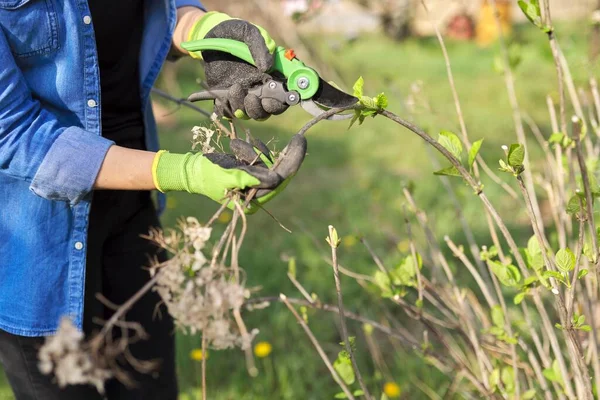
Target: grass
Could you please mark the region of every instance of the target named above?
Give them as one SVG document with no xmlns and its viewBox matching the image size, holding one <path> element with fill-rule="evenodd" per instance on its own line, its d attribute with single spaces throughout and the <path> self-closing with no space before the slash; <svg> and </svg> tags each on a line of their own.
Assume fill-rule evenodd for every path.
<svg viewBox="0 0 600 400">
<path fill-rule="evenodd" d="M 322 259 L 328 223 L 334 225 L 344 238 L 340 254 L 340 263 L 358 272 L 373 273 L 373 265 L 366 251 L 354 238 L 358 235 L 367 237 L 387 263 L 394 263 L 408 250 L 402 212 L 403 200 L 401 188 L 409 182 L 416 182 L 414 193 L 417 203 L 428 212 L 438 235 L 448 234 L 458 243 L 464 242 L 451 205 L 434 171 L 428 151 L 417 137 L 378 117 L 348 131 L 346 122 L 323 122 L 308 133 L 309 153 L 302 168 L 285 192 L 267 206 L 293 233 L 284 232 L 265 212 L 252 216 L 241 259 L 248 276 L 248 285 L 262 288 L 259 295 L 298 294 L 286 277 L 287 263 L 281 260 L 283 255 L 297 257 L 299 279 L 309 291 L 317 293 L 323 301 L 334 302 L 332 271 Z M 350 83 L 362 74 L 366 83 L 365 92 L 373 94 L 384 91 L 390 99 L 389 109 L 413 120 L 434 135 L 441 129 L 459 130 L 441 53 L 434 39 L 413 40 L 397 43 L 377 35 L 365 35 L 350 43 L 338 38 L 315 41 L 325 59 L 337 66 L 342 76 Z M 211 399 L 328 399 L 339 391 L 295 321 L 283 305 L 276 304 L 266 309 L 247 314 L 248 325 L 262 330 L 257 339 L 271 342 L 274 351 L 269 358 L 259 360 L 260 376 L 254 379 L 249 378 L 244 367 L 243 354 L 238 350 L 211 352 L 208 361 L 208 388 Z M 502 153 L 499 146 L 516 141 L 509 105 L 502 77 L 493 67 L 498 48 L 482 49 L 471 43 L 448 43 L 457 86 L 471 139 L 486 138 L 481 153 L 494 166 Z M 556 97 L 555 73 L 546 39 L 532 28 L 523 26 L 516 31 L 516 40 L 522 45 L 522 61 L 516 71 L 517 90 L 522 109 L 538 121 L 546 121 L 545 95 Z M 447 380 L 413 354 L 390 348 L 387 357 L 394 379 L 411 399 L 420 397 L 411 380 L 416 376 L 431 387 L 442 389 L 448 385 Z M 254 134 L 265 141 L 275 137 L 278 149 L 311 117 L 297 107 L 264 123 L 247 123 Z M 590 73 L 586 58 L 586 32 L 571 24 L 559 27 L 558 34 L 578 83 L 584 84 Z M 175 126 L 160 126 L 162 147 L 172 151 L 190 151 L 191 126 L 208 123 L 201 115 L 182 108 L 175 113 Z M 179 217 L 193 215 L 204 221 L 217 209 L 215 204 L 202 197 L 176 193 L 169 196 L 168 207 L 162 219 L 164 226 L 172 226 Z M 199 337 L 178 335 L 178 350 L 180 381 L 183 394 L 193 399 L 199 383 L 199 364 L 190 359 L 189 352 L 200 345 Z M 336 319 L 330 314 L 308 312 L 309 322 L 333 359 L 340 350 Z M 376 298 L 367 296 L 356 284 L 342 280 L 346 307 L 376 318 L 381 315 Z M 469 199 L 471 191 L 463 185 L 454 183 L 480 243 L 489 242 L 480 214 L 480 205 Z M 423 81 L 422 97 L 430 104 L 430 111 L 421 107 L 413 116 L 404 105 L 411 86 L 416 81 Z M 194 80 L 201 69 L 191 60 L 180 61 L 182 92 L 187 94 L 197 89 Z M 492 182 L 484 181 L 487 191 L 502 213 L 513 213 L 512 205 Z M 370 371 L 364 343 L 358 340 L 358 361 Z M 365 377 L 372 384 L 383 385 L 382 377 L 371 373 Z M 351 333 L 360 336 L 360 325 L 350 324 Z M 524 231 L 521 239 L 525 241 L 531 232 Z"/>
</svg>

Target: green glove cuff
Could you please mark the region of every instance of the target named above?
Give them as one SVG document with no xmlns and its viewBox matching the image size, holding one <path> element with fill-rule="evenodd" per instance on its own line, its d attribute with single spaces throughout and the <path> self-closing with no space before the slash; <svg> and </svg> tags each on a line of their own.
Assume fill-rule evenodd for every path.
<svg viewBox="0 0 600 400">
<path fill-rule="evenodd" d="M 188 41 L 204 39 L 208 32 L 221 23 L 225 21 L 235 19 L 224 13 L 213 11 L 207 13 L 194 24 L 190 30 L 187 39 Z M 273 54 L 277 46 L 274 40 L 265 29 L 260 26 L 254 24 L 258 29 L 265 42 L 265 44 L 270 53 Z M 202 59 L 201 52 L 190 52 L 190 54 L 193 58 Z"/>
<path fill-rule="evenodd" d="M 238 168 L 223 168 L 212 162 L 201 153 L 173 154 L 162 150 L 156 156 L 153 166 L 153 178 L 156 186 L 161 192 L 176 191 L 185 191 L 189 193 L 204 195 L 222 204 L 228 191 L 236 189 L 247 189 L 259 185 L 261 180 Z M 232 202 L 228 207 L 233 208 Z"/>
<path fill-rule="evenodd" d="M 173 154 L 166 151 L 162 151 L 157 154 L 154 164 L 153 173 L 154 180 L 158 190 L 162 192 L 175 191 L 189 191 L 189 188 L 186 177 L 186 165 L 193 153 L 181 154 Z"/>
</svg>

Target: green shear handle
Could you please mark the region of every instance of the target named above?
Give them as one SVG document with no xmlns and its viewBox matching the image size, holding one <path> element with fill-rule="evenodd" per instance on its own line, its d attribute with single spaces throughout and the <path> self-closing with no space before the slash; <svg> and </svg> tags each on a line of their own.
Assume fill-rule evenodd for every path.
<svg viewBox="0 0 600 400">
<path fill-rule="evenodd" d="M 269 72 L 277 71 L 282 74 L 287 80 L 287 89 L 290 91 L 297 91 L 302 100 L 307 100 L 313 97 L 319 88 L 319 76 L 315 70 L 306 66 L 303 62 L 297 59 L 293 51 L 280 46 L 278 46 L 274 53 L 274 67 Z M 200 52 L 206 50 L 211 50 L 224 52 L 228 53 L 249 63 L 255 65 L 252 55 L 247 45 L 242 42 L 236 40 L 215 38 L 216 39 L 204 39 L 185 42 L 181 44 L 182 48 L 190 52 Z"/>
</svg>

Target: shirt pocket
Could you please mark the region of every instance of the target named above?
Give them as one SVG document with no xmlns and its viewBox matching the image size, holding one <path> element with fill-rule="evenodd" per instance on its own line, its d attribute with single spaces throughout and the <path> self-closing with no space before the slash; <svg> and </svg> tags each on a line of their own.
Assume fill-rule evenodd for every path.
<svg viewBox="0 0 600 400">
<path fill-rule="evenodd" d="M 17 57 L 27 57 L 48 54 L 58 49 L 59 45 L 58 23 L 57 14 L 52 0 L 0 0 L 0 28 L 2 28 L 6 36 L 13 55 Z"/>
</svg>

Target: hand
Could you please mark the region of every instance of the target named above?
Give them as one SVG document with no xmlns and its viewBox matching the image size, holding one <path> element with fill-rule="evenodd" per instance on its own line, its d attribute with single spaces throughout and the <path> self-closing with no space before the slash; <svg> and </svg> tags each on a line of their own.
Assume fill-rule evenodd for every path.
<svg viewBox="0 0 600 400">
<path fill-rule="evenodd" d="M 252 214 L 282 191 L 288 184 L 300 167 L 306 153 L 306 139 L 300 135 L 295 135 L 281 154 L 281 159 L 275 167 L 265 144 L 257 140 L 251 143 L 238 139 L 233 139 L 230 144 L 233 154 L 219 153 L 203 154 L 199 153 L 173 154 L 163 151 L 157 153 L 153 166 L 153 176 L 156 187 L 162 192 L 171 191 L 186 191 L 190 193 L 202 194 L 222 204 L 227 200 L 230 210 L 236 206 L 229 200 L 228 193 L 236 189 L 246 195 L 251 187 L 259 189 L 253 200 L 243 212 Z"/>
<path fill-rule="evenodd" d="M 256 65 L 255 67 L 229 54 L 217 51 L 202 51 L 202 57 L 205 62 L 205 70 L 208 89 L 228 89 L 227 97 L 215 100 L 215 112 L 221 117 L 246 119 L 265 120 L 273 114 L 280 114 L 287 109 L 288 105 L 274 99 L 259 99 L 255 94 L 248 94 L 248 90 L 273 78 L 266 73 L 272 68 L 274 60 L 273 53 L 276 47 L 275 42 L 263 28 L 242 20 L 230 18 L 227 14 L 210 12 L 196 22 L 190 31 L 189 40 L 197 40 L 207 38 L 225 38 L 244 42 L 249 48 Z M 198 57 L 197 52 L 191 55 Z"/>
</svg>

